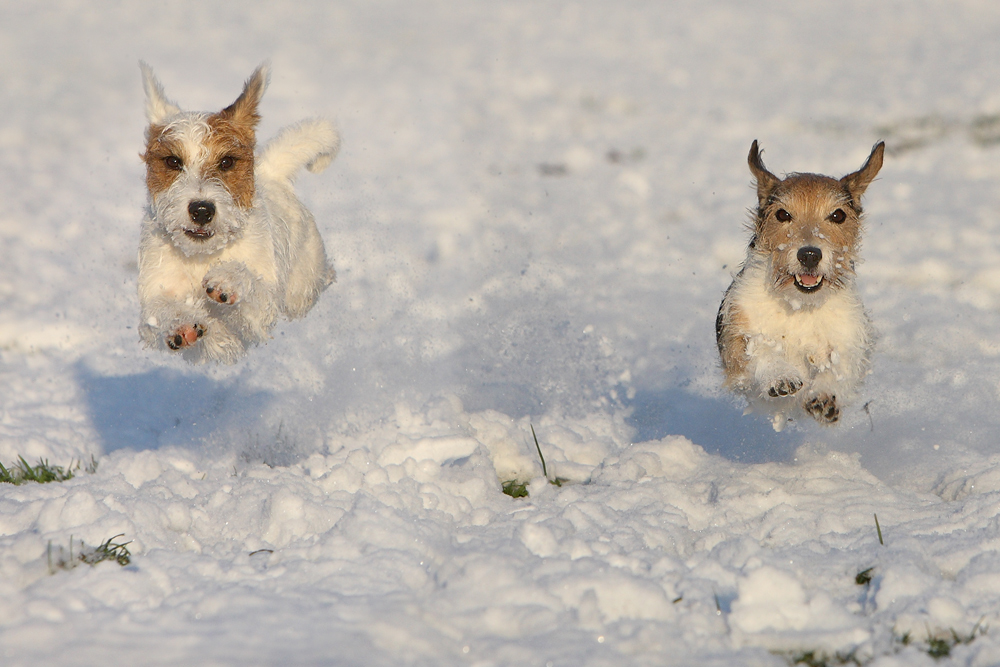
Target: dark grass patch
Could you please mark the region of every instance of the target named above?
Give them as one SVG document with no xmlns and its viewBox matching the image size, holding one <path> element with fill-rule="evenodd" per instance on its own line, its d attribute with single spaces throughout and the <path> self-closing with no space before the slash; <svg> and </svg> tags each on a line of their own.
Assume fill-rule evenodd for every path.
<svg viewBox="0 0 1000 667">
<path fill-rule="evenodd" d="M 19 485 L 29 482 L 44 483 L 67 481 L 75 476 L 74 470 L 79 470 L 81 466 L 79 462 L 65 468 L 50 464 L 46 459 L 40 459 L 37 465 L 30 464 L 20 455 L 17 462 L 8 468 L 0 462 L 0 483 Z M 96 471 L 96 460 L 93 467 Z"/>
<path fill-rule="evenodd" d="M 926 638 L 922 641 L 916 639 L 908 632 L 894 638 L 893 647 L 889 654 L 897 653 L 906 647 L 913 646 L 936 660 L 950 656 L 952 649 L 959 645 L 969 644 L 978 637 L 986 634 L 988 628 L 983 625 L 984 615 L 973 627 L 969 633 L 961 634 L 952 628 L 947 631 L 932 632 L 928 627 Z M 784 657 L 791 666 L 804 665 L 808 667 L 829 667 L 849 665 L 862 666 L 874 661 L 878 656 L 862 659 L 857 658 L 856 649 L 848 653 L 838 653 L 831 655 L 819 650 L 806 650 L 795 652 L 776 652 L 775 654 Z"/>
<path fill-rule="evenodd" d="M 527 482 L 520 482 L 516 480 L 510 480 L 502 483 L 502 489 L 503 493 L 513 498 L 517 498 L 528 497 Z"/>
</svg>

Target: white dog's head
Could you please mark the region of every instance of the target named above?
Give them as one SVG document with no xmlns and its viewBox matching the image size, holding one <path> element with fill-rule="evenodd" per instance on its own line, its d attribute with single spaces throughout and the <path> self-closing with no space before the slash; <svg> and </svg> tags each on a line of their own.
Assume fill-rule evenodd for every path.
<svg viewBox="0 0 1000 667">
<path fill-rule="evenodd" d="M 147 65 L 141 64 L 147 100 L 146 150 L 141 156 L 147 166 L 146 178 L 152 217 L 171 239 L 173 244 L 187 256 L 216 253 L 241 234 L 253 205 L 255 193 L 254 168 L 255 128 L 260 119 L 257 108 L 268 82 L 268 70 L 265 64 L 253 72 L 236 102 L 216 113 L 183 111 L 166 97 L 161 85 Z"/>
<path fill-rule="evenodd" d="M 761 161 L 756 140 L 747 159 L 756 181 L 758 206 L 754 214 L 754 234 L 751 243 L 752 251 L 766 256 L 769 262 L 771 289 L 796 307 L 821 305 L 830 293 L 851 283 L 861 238 L 863 213 L 861 197 L 882 166 L 884 143 L 877 144 L 860 170 L 838 179 L 816 174 L 794 173 L 781 180 L 766 169 Z"/>
</svg>

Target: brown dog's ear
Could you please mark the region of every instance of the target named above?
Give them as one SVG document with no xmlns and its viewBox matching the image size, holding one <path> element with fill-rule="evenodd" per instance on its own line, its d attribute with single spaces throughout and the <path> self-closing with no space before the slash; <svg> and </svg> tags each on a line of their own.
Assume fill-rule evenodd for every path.
<svg viewBox="0 0 1000 667">
<path fill-rule="evenodd" d="M 243 91 L 234 103 L 220 112 L 221 116 L 228 117 L 235 123 L 255 128 L 261 117 L 257 114 L 257 108 L 269 81 L 269 65 L 265 62 L 257 68 L 246 82 Z"/>
<path fill-rule="evenodd" d="M 763 206 L 780 181 L 777 177 L 766 169 L 761 160 L 757 140 L 753 140 L 748 158 L 749 167 L 755 179 L 759 206 Z"/>
<path fill-rule="evenodd" d="M 856 204 L 860 203 L 860 199 L 881 168 L 883 163 L 885 143 L 881 140 L 873 148 L 867 160 L 859 170 L 843 177 L 840 182 Z"/>
</svg>

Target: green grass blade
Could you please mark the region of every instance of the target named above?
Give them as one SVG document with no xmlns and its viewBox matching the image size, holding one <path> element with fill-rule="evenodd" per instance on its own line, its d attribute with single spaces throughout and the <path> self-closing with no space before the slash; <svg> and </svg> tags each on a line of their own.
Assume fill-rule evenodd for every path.
<svg viewBox="0 0 1000 667">
<path fill-rule="evenodd" d="M 539 458 L 540 458 L 543 470 L 543 475 L 548 481 L 548 477 L 546 463 L 539 444 L 537 437 L 533 428 L 533 425 L 529 424 Z"/>
</svg>

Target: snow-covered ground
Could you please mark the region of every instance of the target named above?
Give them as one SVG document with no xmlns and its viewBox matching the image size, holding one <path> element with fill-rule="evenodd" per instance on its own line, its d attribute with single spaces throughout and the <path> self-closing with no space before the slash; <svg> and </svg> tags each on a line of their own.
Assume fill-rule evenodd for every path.
<svg viewBox="0 0 1000 667">
<path fill-rule="evenodd" d="M 1000 4 L 993 2 L 535 2 L 85 3 L 67 1 L 0 6 L 0 460 L 98 461 L 98 470 L 63 483 L 0 486 L 0 661 L 5 665 L 73 664 L 590 665 L 782 665 L 807 652 L 876 665 L 1000 665 L 1000 163 Z M 262 106 L 261 138 L 307 115 L 328 114 L 343 131 L 344 150 L 327 173 L 301 176 L 298 190 L 315 214 L 340 278 L 305 320 L 280 323 L 273 340 L 233 367 L 197 367 L 138 345 L 135 253 L 143 205 L 141 58 L 153 65 L 170 95 L 186 108 L 213 110 L 231 102 L 255 65 L 270 58 L 274 75 Z M 835 429 L 808 424 L 777 434 L 721 391 L 713 333 L 715 309 L 744 252 L 746 209 L 755 203 L 745 154 L 757 138 L 771 170 L 843 174 L 858 168 L 880 137 L 889 145 L 885 167 L 866 195 L 868 223 L 859 283 L 880 335 L 873 375 Z M 49 572 L 48 546 L 96 545 L 121 532 L 133 561 Z M 529 427 L 533 425 L 552 474 L 569 480 L 561 488 L 544 482 Z M 935 662 L 927 639 L 976 637 Z M 507 479 L 531 480 L 529 498 L 511 499 L 499 487 Z"/>
</svg>

